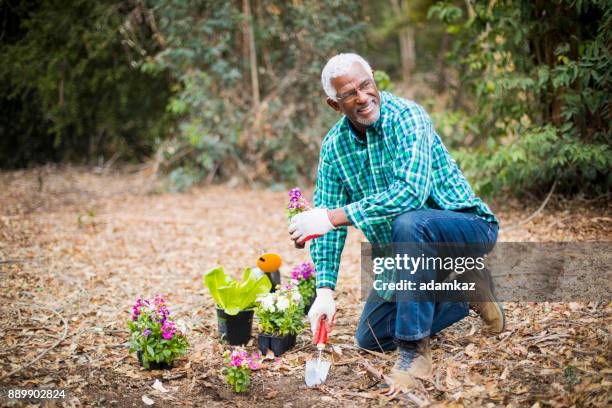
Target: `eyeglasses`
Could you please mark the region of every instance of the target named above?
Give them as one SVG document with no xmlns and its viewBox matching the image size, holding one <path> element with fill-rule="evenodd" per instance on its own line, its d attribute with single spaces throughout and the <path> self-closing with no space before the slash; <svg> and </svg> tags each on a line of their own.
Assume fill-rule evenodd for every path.
<svg viewBox="0 0 612 408">
<path fill-rule="evenodd" d="M 358 97 L 358 91 L 364 92 L 373 89 L 374 84 L 373 80 L 367 79 L 361 83 L 357 89 L 352 90 L 337 96 L 336 99 L 345 103 L 351 103 L 355 101 Z"/>
</svg>

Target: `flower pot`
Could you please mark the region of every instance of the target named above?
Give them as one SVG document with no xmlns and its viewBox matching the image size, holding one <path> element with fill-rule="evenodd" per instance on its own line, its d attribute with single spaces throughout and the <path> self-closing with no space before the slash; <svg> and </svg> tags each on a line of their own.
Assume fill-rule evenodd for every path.
<svg viewBox="0 0 612 408">
<path fill-rule="evenodd" d="M 224 339 L 231 345 L 243 345 L 249 342 L 251 335 L 254 310 L 245 310 L 241 311 L 236 315 L 228 315 L 223 309 L 217 308 L 218 327 L 219 337 L 220 339 Z"/>
<path fill-rule="evenodd" d="M 258 347 L 260 351 L 263 355 L 267 354 L 268 350 L 272 350 L 275 356 L 278 357 L 295 346 L 297 335 L 288 335 L 280 337 L 263 333 L 260 333 L 258 337 Z"/>
<path fill-rule="evenodd" d="M 172 363 L 160 362 L 161 363 L 153 362 L 149 362 L 149 367 L 146 369 L 150 370 L 171 369 L 172 367 Z M 137 357 L 140 364 L 144 367 L 143 358 L 143 352 L 141 351 L 137 351 Z"/>
<path fill-rule="evenodd" d="M 304 314 L 307 315 L 316 297 L 316 294 L 315 294 L 305 303 L 304 310 Z"/>
</svg>

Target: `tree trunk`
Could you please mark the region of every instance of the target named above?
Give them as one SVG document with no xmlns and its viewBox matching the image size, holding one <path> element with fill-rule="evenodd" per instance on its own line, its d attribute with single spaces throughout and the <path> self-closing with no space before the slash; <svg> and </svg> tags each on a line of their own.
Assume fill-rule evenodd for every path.
<svg viewBox="0 0 612 408">
<path fill-rule="evenodd" d="M 447 52 L 450 40 L 450 36 L 448 33 L 444 33 L 443 35 L 441 44 L 437 60 L 437 74 L 438 80 L 436 85 L 436 89 L 439 94 L 445 91 L 447 87 L 446 57 Z"/>
<path fill-rule="evenodd" d="M 252 95 L 253 106 L 256 110 L 260 103 L 260 97 L 257 68 L 257 59 L 255 45 L 254 34 L 251 11 L 250 8 L 250 0 L 243 0 L 243 13 L 245 18 L 244 33 L 245 41 L 248 45 L 249 51 L 249 60 L 251 77 Z"/>
<path fill-rule="evenodd" d="M 400 46 L 400 53 L 402 69 L 402 77 L 404 81 L 408 80 L 415 67 L 415 54 L 414 31 L 413 27 L 405 26 L 399 29 L 398 34 Z M 403 1 L 391 0 L 391 5 L 394 12 L 399 19 L 406 15 L 405 10 L 406 5 Z"/>
</svg>

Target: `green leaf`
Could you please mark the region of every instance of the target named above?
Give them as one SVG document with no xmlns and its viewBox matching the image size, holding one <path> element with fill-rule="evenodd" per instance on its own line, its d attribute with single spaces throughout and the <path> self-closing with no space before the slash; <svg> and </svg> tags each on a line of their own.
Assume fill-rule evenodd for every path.
<svg viewBox="0 0 612 408">
<path fill-rule="evenodd" d="M 267 276 L 263 275 L 258 278 L 252 273 L 250 268 L 246 268 L 242 276 L 242 280 L 238 282 L 225 274 L 222 267 L 218 267 L 208 272 L 204 277 L 204 283 L 209 289 L 218 306 L 224 309 L 225 312 L 230 315 L 237 315 L 241 310 L 245 310 L 255 306 L 255 302 L 258 295 L 268 293 L 271 288 L 271 284 Z"/>
<path fill-rule="evenodd" d="M 228 278 L 225 273 L 223 267 L 216 267 L 207 272 L 204 276 L 203 280 L 205 285 L 209 290 L 212 296 L 216 303 L 219 307 L 224 308 L 224 304 L 218 292 L 218 288 L 226 284 Z"/>
</svg>

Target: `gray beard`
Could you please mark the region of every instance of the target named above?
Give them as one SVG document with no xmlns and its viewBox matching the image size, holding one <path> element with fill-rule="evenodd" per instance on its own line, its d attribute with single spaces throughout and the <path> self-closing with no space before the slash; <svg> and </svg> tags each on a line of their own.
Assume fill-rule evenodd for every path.
<svg viewBox="0 0 612 408">
<path fill-rule="evenodd" d="M 358 118 L 356 118 L 356 121 L 360 124 L 365 126 L 369 126 L 376 122 L 379 119 L 380 115 L 380 108 L 376 116 L 376 117 L 371 120 L 362 120 Z"/>
</svg>

